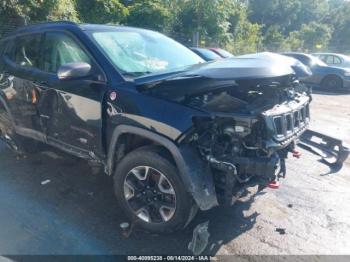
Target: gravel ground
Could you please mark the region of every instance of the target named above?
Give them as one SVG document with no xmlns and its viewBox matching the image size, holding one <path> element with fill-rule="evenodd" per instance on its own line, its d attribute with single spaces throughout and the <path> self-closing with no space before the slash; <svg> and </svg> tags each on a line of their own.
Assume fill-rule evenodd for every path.
<svg viewBox="0 0 350 262">
<path fill-rule="evenodd" d="M 34 155 L 24 159 L 18 159 L 0 144 L 0 254 L 9 255 L 42 254 L 190 254 L 187 247 L 192 235 L 192 230 L 198 223 L 209 220 L 210 237 L 208 246 L 204 253 L 213 255 L 240 254 L 300 254 L 350 254 L 350 162 L 345 163 L 341 170 L 333 170 L 320 162 L 318 157 L 302 149 L 303 156 L 299 159 L 288 159 L 287 163 L 288 173 L 279 190 L 266 189 L 256 195 L 256 188 L 250 188 L 251 194 L 239 200 L 235 206 L 226 209 L 218 208 L 199 214 L 189 227 L 182 232 L 162 236 L 149 234 L 140 230 L 134 230 L 129 239 L 122 236 L 118 225 L 126 219 L 116 205 L 113 194 L 111 178 L 103 175 L 92 175 L 85 162 L 69 157 L 64 158 L 50 153 Z M 350 144 L 350 94 L 328 94 L 320 93 L 314 95 L 312 128 L 343 139 Z M 40 183 L 46 180 L 51 180 L 46 185 Z"/>
</svg>

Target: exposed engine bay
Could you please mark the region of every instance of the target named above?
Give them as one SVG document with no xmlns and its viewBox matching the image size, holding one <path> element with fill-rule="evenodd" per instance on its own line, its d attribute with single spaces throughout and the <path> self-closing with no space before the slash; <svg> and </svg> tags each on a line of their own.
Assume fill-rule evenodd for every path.
<svg viewBox="0 0 350 262">
<path fill-rule="evenodd" d="M 179 142 L 187 144 L 198 152 L 205 166 L 209 166 L 214 181 L 216 194 L 219 204 L 231 204 L 247 186 L 257 185 L 262 188 L 286 176 L 285 160 L 291 152 L 294 157 L 300 157 L 295 150 L 295 146 L 300 136 L 306 131 L 310 119 L 309 104 L 311 100 L 311 90 L 299 81 L 295 73 L 290 67 L 262 60 L 256 61 L 249 59 L 238 59 L 211 63 L 174 76 L 155 82 L 139 82 L 139 90 L 147 94 L 183 105 L 204 113 L 192 116 L 193 127 L 183 135 Z"/>
<path fill-rule="evenodd" d="M 285 161 L 289 152 L 293 153 L 296 141 L 300 135 L 307 127 L 309 120 L 308 104 L 311 100 L 310 92 L 302 85 L 292 79 L 286 79 L 290 81 L 278 82 L 274 79 L 269 81 L 248 80 L 236 82 L 236 88 L 225 87 L 206 93 L 185 97 L 182 102 L 193 107 L 212 112 L 211 117 L 193 117 L 194 127 L 191 135 L 187 141 L 197 148 L 203 160 L 209 163 L 213 173 L 216 190 L 220 204 L 231 204 L 233 196 L 239 192 L 245 185 L 259 185 L 263 188 L 269 183 L 286 175 Z"/>
</svg>

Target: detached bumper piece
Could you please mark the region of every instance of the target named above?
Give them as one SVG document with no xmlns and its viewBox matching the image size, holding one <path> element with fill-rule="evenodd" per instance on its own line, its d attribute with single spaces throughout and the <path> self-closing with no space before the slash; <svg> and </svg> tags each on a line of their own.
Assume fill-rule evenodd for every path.
<svg viewBox="0 0 350 262">
<path fill-rule="evenodd" d="M 349 148 L 343 144 L 343 141 L 323 134 L 315 131 L 310 130 L 306 130 L 300 138 L 299 146 L 317 155 L 321 156 L 323 160 L 327 165 L 332 166 L 341 166 L 348 157 L 350 152 Z"/>
</svg>

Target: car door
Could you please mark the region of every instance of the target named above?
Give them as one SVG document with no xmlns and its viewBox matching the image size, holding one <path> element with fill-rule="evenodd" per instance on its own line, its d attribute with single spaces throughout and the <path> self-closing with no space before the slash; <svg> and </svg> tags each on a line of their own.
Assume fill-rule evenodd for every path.
<svg viewBox="0 0 350 262">
<path fill-rule="evenodd" d="M 2 86 L 1 88 L 5 95 L 7 105 L 9 108 L 14 119 L 16 127 L 16 132 L 23 135 L 38 138 L 42 138 L 42 132 L 39 118 L 37 112 L 37 99 L 35 89 L 36 76 L 40 70 L 39 68 L 40 54 L 40 47 L 42 39 L 42 34 L 37 33 L 18 36 L 9 42 L 2 58 L 4 65 L 1 73 L 2 75 Z"/>
<path fill-rule="evenodd" d="M 38 87 L 41 91 L 42 97 L 38 106 L 41 118 L 41 121 L 49 142 L 61 148 L 80 154 L 98 154 L 101 152 L 102 130 L 102 103 L 104 95 L 107 90 L 104 74 L 92 57 L 78 40 L 70 33 L 61 31 L 45 32 L 43 44 L 43 53 L 42 70 L 45 72 Z M 91 65 L 91 74 L 87 77 L 65 80 L 60 80 L 57 75 L 58 69 L 66 63 L 83 62 Z"/>
</svg>

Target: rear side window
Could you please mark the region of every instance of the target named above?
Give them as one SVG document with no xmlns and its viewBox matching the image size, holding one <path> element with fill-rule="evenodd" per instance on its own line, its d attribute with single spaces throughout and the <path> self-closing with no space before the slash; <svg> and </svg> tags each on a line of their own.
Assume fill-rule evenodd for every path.
<svg viewBox="0 0 350 262">
<path fill-rule="evenodd" d="M 334 56 L 328 55 L 325 62 L 328 64 L 334 64 Z"/>
<path fill-rule="evenodd" d="M 311 64 L 311 60 L 307 57 L 300 55 L 295 55 L 295 58 L 302 62 L 304 64 L 308 66 L 312 65 Z"/>
<path fill-rule="evenodd" d="M 11 60 L 17 64 L 19 66 L 24 67 L 28 67 L 39 68 L 40 54 L 40 52 L 41 34 L 32 34 L 34 35 L 29 35 L 21 36 L 17 37 L 15 41 L 14 51 L 12 55 L 11 56 Z"/>
<path fill-rule="evenodd" d="M 209 59 L 213 60 L 220 59 L 221 57 L 215 53 L 213 51 L 209 50 L 202 48 L 204 49 L 196 49 L 197 52 L 206 58 Z"/>
<path fill-rule="evenodd" d="M 81 47 L 73 38 L 66 34 L 61 32 L 50 32 L 46 34 L 44 44 L 44 67 L 43 69 L 47 72 L 56 73 L 61 65 L 69 63 L 78 62 L 85 62 L 91 64 L 91 60 L 84 50 Z"/>
<path fill-rule="evenodd" d="M 333 63 L 336 64 L 341 64 L 341 59 L 339 57 L 335 56 L 334 55 L 334 59 Z"/>
</svg>

